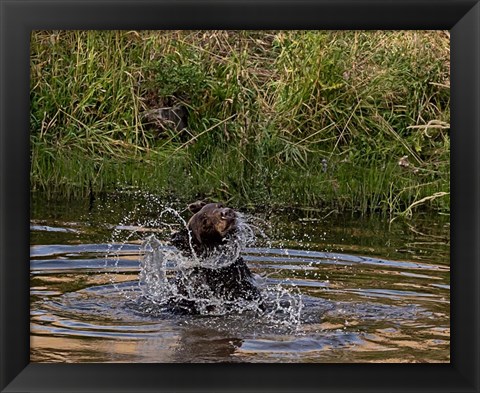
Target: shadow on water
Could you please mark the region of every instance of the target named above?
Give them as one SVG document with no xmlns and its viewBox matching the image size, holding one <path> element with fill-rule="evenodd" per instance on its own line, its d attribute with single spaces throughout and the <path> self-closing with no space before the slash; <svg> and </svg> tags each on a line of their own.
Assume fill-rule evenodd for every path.
<svg viewBox="0 0 480 393">
<path fill-rule="evenodd" d="M 175 203 L 168 204 L 153 197 L 133 193 L 111 196 L 100 201 L 90 211 L 88 204 L 64 201 L 48 202 L 35 194 L 31 204 L 31 360 L 35 362 L 450 362 L 450 301 L 449 216 L 419 216 L 414 221 L 389 223 L 377 218 L 362 218 L 311 211 L 244 212 L 245 221 L 255 232 L 255 240 L 243 243 L 242 253 L 270 305 L 266 312 L 260 312 L 253 307 L 240 308 L 234 311 L 205 315 L 179 315 L 168 310 L 162 303 L 161 281 L 146 282 L 145 257 L 150 251 L 144 247 L 146 239 L 156 239 L 161 254 L 171 256 L 169 261 L 162 260 L 165 275 L 178 268 L 178 258 L 166 239 L 182 225 L 174 214 L 165 214 L 159 220 L 159 213 L 168 206 L 183 217 L 189 216 Z"/>
</svg>

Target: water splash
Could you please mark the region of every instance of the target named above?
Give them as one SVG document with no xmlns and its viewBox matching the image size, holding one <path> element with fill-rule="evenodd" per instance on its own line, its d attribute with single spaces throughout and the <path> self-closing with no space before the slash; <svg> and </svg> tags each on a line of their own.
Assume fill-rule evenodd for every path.
<svg viewBox="0 0 480 393">
<path fill-rule="evenodd" d="M 144 298 L 156 305 L 167 309 L 173 306 L 193 302 L 197 313 L 201 315 L 217 316 L 231 314 L 243 314 L 248 313 L 250 318 L 261 320 L 262 324 L 269 323 L 275 327 L 283 327 L 296 330 L 300 327 L 303 305 L 301 293 L 293 283 L 285 282 L 280 282 L 274 285 L 268 285 L 265 277 L 255 276 L 255 284 L 260 292 L 260 297 L 256 299 L 242 299 L 228 300 L 219 296 L 206 285 L 202 285 L 191 273 L 194 267 L 205 266 L 203 261 L 195 257 L 186 257 L 175 249 L 164 245 L 154 235 L 150 235 L 145 241 L 142 246 L 143 257 L 141 261 L 141 269 L 139 279 L 139 285 Z M 254 241 L 254 231 L 249 231 L 240 235 L 232 244 L 231 254 L 236 258 L 227 260 L 229 265 L 240 255 L 240 246 L 245 241 Z M 224 250 L 208 257 L 208 267 L 213 269 L 227 266 L 227 262 L 223 257 L 229 252 Z M 240 228 L 247 228 L 248 224 L 244 222 Z"/>
<path fill-rule="evenodd" d="M 200 258 L 195 255 L 190 232 L 189 240 L 191 255 L 186 255 L 169 244 L 169 240 L 172 234 L 188 226 L 182 215 L 183 211 L 170 206 L 151 195 L 141 195 L 147 202 L 136 206 L 133 210 L 127 212 L 113 229 L 111 245 L 117 245 L 108 251 L 109 257 L 114 257 L 118 263 L 121 259 L 124 246 L 130 243 L 140 243 L 140 270 L 137 290 L 118 288 L 129 301 L 135 300 L 142 303 L 143 310 L 152 310 L 152 315 L 171 310 L 177 310 L 183 306 L 194 304 L 196 313 L 209 316 L 244 315 L 254 319 L 261 324 L 298 330 L 301 324 L 301 315 L 303 307 L 302 297 L 299 290 L 294 283 L 288 281 L 271 283 L 267 276 L 254 275 L 254 283 L 260 293 L 260 297 L 253 299 L 238 298 L 233 300 L 226 299 L 213 291 L 191 272 L 196 268 L 221 269 L 229 266 L 240 258 L 243 250 L 255 244 L 259 236 L 266 245 L 270 242 L 266 233 L 267 223 L 259 220 L 254 216 L 237 212 L 237 230 L 226 239 L 225 243 L 207 255 Z M 110 282 L 115 285 L 115 275 L 111 274 Z"/>
</svg>

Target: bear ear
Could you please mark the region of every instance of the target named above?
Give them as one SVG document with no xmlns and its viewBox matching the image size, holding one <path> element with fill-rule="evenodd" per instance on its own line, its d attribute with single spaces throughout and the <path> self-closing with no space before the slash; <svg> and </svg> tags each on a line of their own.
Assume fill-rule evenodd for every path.
<svg viewBox="0 0 480 393">
<path fill-rule="evenodd" d="M 204 201 L 197 201 L 193 203 L 189 205 L 188 204 L 188 208 L 192 213 L 196 213 L 202 209 L 207 203 Z"/>
</svg>

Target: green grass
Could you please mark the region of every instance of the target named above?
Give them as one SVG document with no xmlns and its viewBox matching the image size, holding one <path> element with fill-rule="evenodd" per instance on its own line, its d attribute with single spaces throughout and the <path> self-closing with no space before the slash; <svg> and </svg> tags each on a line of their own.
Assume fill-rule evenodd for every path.
<svg viewBox="0 0 480 393">
<path fill-rule="evenodd" d="M 57 32 L 41 31 L 32 33 L 31 42 L 31 188 L 51 195 L 86 196 L 90 191 L 107 192 L 130 186 L 162 195 L 172 195 L 185 200 L 203 197 L 223 200 L 239 205 L 293 206 L 357 211 L 409 216 L 422 207 L 449 212 L 449 104 L 449 36 L 444 31 L 337 31 L 170 31 L 166 32 L 86 31 Z M 188 129 L 180 132 L 170 128 L 154 129 L 142 123 L 142 111 L 171 104 L 184 104 L 189 114 Z M 408 156 L 409 166 L 397 165 L 402 156 Z"/>
</svg>

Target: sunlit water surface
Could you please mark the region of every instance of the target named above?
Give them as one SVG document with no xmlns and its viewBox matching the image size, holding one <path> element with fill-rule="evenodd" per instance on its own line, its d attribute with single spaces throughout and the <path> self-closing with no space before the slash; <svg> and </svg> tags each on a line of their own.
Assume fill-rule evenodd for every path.
<svg viewBox="0 0 480 393">
<path fill-rule="evenodd" d="M 189 217 L 180 205 L 137 194 L 122 194 L 115 197 L 100 198 L 91 206 L 87 203 L 62 201 L 48 202 L 35 194 L 31 202 L 31 361 L 36 362 L 450 362 L 450 295 L 449 216 L 421 215 L 412 221 L 394 221 L 390 226 L 387 219 L 372 218 L 366 219 L 326 212 L 292 210 L 243 212 L 244 234 L 239 251 L 255 275 L 267 305 L 263 312 L 252 304 L 239 306 L 235 311 L 221 309 L 202 315 L 183 315 L 170 311 L 161 301 L 171 273 L 184 263 L 166 239 Z"/>
</svg>

